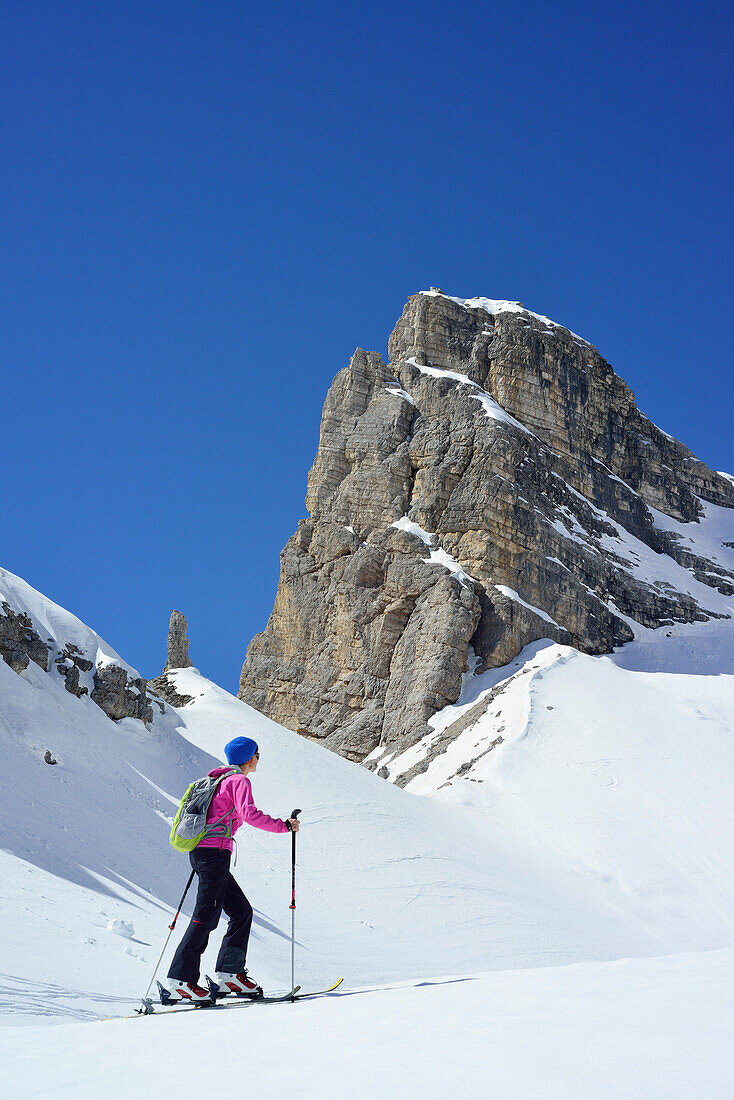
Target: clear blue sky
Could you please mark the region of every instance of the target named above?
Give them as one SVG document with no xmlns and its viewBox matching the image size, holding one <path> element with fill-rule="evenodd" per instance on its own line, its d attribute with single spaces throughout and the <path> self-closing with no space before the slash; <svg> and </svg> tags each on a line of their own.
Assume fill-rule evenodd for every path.
<svg viewBox="0 0 734 1100">
<path fill-rule="evenodd" d="M 266 623 L 275 593 L 281 549 L 305 513 L 306 476 L 316 450 L 321 408 L 329 384 L 357 345 L 381 351 L 408 295 L 434 284 L 455 295 L 517 299 L 589 338 L 631 385 L 644 412 L 716 468 L 732 470 L 732 13 L 726 3 L 489 3 L 251 4 L 243 0 L 3 3 L 0 39 L 0 184 L 3 488 L 0 563 L 87 621 L 146 676 L 161 671 L 170 609 L 177 606 L 188 617 L 193 661 L 209 676 L 234 691 L 247 642 Z"/>
</svg>

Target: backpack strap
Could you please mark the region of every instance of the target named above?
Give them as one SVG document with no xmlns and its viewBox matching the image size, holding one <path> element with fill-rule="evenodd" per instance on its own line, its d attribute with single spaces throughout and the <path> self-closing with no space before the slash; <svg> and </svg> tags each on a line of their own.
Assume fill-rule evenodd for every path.
<svg viewBox="0 0 734 1100">
<path fill-rule="evenodd" d="M 231 829 L 234 812 L 234 805 L 220 818 L 211 822 L 207 822 L 202 840 L 217 837 L 222 837 L 230 840 L 232 834 Z M 210 802 L 210 806 L 222 781 L 231 776 L 239 773 L 239 768 L 233 766 L 224 774 L 218 777 L 214 786 Z"/>
</svg>

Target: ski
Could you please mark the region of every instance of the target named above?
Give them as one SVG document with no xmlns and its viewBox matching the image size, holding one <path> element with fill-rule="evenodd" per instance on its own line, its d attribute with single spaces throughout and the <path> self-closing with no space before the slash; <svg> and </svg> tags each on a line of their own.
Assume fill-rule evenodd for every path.
<svg viewBox="0 0 734 1100">
<path fill-rule="evenodd" d="M 263 996 L 257 997 L 241 998 L 236 1002 L 231 1002 L 227 1005 L 221 1007 L 233 1007 L 234 1003 L 241 1003 L 245 1002 L 250 1004 L 271 1003 L 280 1003 L 316 997 L 328 994 L 332 992 L 342 983 L 344 979 L 340 977 L 333 985 L 321 990 L 301 992 L 301 986 L 297 985 L 294 990 L 278 995 Z"/>
<path fill-rule="evenodd" d="M 233 1007 L 238 1004 L 248 1003 L 251 1004 L 264 1003 L 268 1004 L 289 1001 L 294 993 L 290 990 L 287 994 L 267 995 L 256 997 L 246 997 L 231 1001 L 220 1007 Z M 301 986 L 297 986 L 296 991 L 300 990 Z"/>
<path fill-rule="evenodd" d="M 325 989 L 316 991 L 300 993 L 298 991 L 301 987 L 297 987 L 293 994 L 289 994 L 286 999 L 290 999 L 297 1000 L 320 996 L 328 994 L 332 992 L 342 983 L 344 979 L 340 978 L 332 985 Z"/>
<path fill-rule="evenodd" d="M 158 1015 L 174 1012 L 189 1011 L 199 1009 L 228 1009 L 245 1005 L 285 1003 L 326 995 L 337 989 L 343 981 L 342 977 L 330 986 L 321 990 L 301 992 L 301 986 L 297 985 L 295 989 L 281 994 L 274 994 L 259 996 L 243 996 L 230 999 L 220 997 L 205 1001 L 195 1002 L 181 1001 L 175 1004 L 164 1005 L 157 1007 L 150 998 L 143 999 L 143 1008 L 137 1010 L 136 1015 L 144 1016 L 154 1014 Z"/>
<path fill-rule="evenodd" d="M 195 1002 L 182 1000 L 172 1004 L 163 1004 L 159 1007 L 153 1003 L 152 998 L 143 998 L 143 1007 L 136 1011 L 136 1015 L 144 1016 L 154 1014 L 158 1015 L 173 1012 L 189 1011 L 199 1009 L 223 1009 L 255 1003 L 277 1003 L 290 1000 L 294 991 L 289 991 L 284 994 L 278 994 L 258 996 L 239 996 L 226 1000 L 230 995 L 223 997 L 213 997 L 207 1000 Z M 295 992 L 297 996 L 301 987 L 297 986 Z"/>
<path fill-rule="evenodd" d="M 239 997 L 224 1004 L 218 1004 L 215 1006 L 225 1008 L 243 1004 L 262 1004 L 279 1003 L 300 1000 L 325 995 L 331 993 L 345 980 L 341 978 L 330 986 L 321 990 L 301 992 L 301 986 L 297 985 L 294 990 L 282 994 L 244 997 Z M 206 1002 L 204 1006 L 208 1007 L 210 1002 Z"/>
</svg>

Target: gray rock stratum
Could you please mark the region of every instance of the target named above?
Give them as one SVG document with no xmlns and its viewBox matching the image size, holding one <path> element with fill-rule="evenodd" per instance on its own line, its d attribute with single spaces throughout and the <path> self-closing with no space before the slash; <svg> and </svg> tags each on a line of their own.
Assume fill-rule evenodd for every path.
<svg viewBox="0 0 734 1100">
<path fill-rule="evenodd" d="M 649 628 L 721 614 L 706 605 L 706 594 L 734 594 L 734 575 L 695 551 L 677 526 L 697 523 L 708 507 L 734 507 L 734 486 L 639 412 L 630 389 L 593 346 L 557 324 L 514 303 L 452 298 L 436 290 L 411 296 L 389 340 L 389 362 L 360 348 L 334 381 L 325 400 L 318 453 L 308 479 L 308 512 L 282 553 L 279 587 L 268 626 L 249 645 L 238 695 L 270 717 L 358 762 L 381 746 L 400 752 L 428 733 L 430 716 L 460 695 L 463 674 L 507 664 L 529 642 L 545 636 L 598 655 L 633 638 L 633 621 Z"/>
</svg>

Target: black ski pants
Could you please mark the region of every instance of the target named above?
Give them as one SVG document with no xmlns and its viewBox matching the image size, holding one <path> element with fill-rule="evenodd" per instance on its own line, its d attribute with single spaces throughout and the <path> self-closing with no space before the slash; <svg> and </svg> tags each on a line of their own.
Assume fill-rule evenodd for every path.
<svg viewBox="0 0 734 1100">
<path fill-rule="evenodd" d="M 198 890 L 192 919 L 174 956 L 167 977 L 198 984 L 200 973 L 200 958 L 207 946 L 210 934 L 216 927 L 223 909 L 229 920 L 216 963 L 216 971 L 236 975 L 244 970 L 253 913 L 251 905 L 230 872 L 231 851 L 211 848 L 196 848 L 189 853 L 191 865 L 198 876 Z"/>
</svg>

